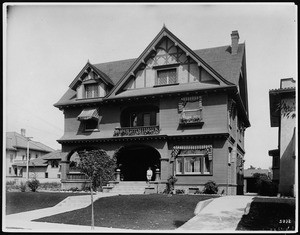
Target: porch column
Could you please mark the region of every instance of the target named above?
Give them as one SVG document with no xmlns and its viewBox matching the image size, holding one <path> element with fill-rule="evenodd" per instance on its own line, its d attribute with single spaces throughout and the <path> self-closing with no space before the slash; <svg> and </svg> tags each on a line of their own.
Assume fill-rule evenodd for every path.
<svg viewBox="0 0 300 235">
<path fill-rule="evenodd" d="M 120 169 L 116 169 L 116 179 L 114 179 L 118 182 L 120 182 Z"/>
<path fill-rule="evenodd" d="M 161 181 L 167 181 L 168 178 L 170 173 L 169 171 L 170 169 L 169 170 L 170 165 L 169 162 L 169 158 L 161 158 L 161 173 L 160 175 Z"/>
<path fill-rule="evenodd" d="M 160 173 L 158 167 L 155 172 L 155 181 L 159 181 L 160 179 Z"/>
<path fill-rule="evenodd" d="M 71 162 L 67 161 L 61 161 L 61 180 L 67 180 L 67 174 L 69 171 L 69 163 Z"/>
</svg>

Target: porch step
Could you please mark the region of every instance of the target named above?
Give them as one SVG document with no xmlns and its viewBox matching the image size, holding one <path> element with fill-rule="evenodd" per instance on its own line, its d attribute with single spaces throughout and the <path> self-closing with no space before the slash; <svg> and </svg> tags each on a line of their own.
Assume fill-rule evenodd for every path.
<svg viewBox="0 0 300 235">
<path fill-rule="evenodd" d="M 147 187 L 147 183 L 142 181 L 123 181 L 116 184 L 109 184 L 108 187 L 112 187 L 109 191 L 110 193 L 127 194 L 144 194 L 145 192 L 145 188 Z"/>
</svg>

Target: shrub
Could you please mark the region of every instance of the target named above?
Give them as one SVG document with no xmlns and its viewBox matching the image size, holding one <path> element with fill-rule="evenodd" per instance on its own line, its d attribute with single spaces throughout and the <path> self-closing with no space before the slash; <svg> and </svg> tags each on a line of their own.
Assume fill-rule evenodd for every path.
<svg viewBox="0 0 300 235">
<path fill-rule="evenodd" d="M 69 190 L 73 192 L 81 191 L 76 187 L 71 187 Z"/>
<path fill-rule="evenodd" d="M 175 192 L 177 194 L 185 194 L 185 190 L 183 189 L 176 189 Z"/>
<path fill-rule="evenodd" d="M 61 190 L 61 183 L 57 182 L 44 182 L 46 183 L 41 183 L 40 186 L 41 189 L 49 190 L 53 191 L 57 191 Z"/>
<path fill-rule="evenodd" d="M 28 186 L 31 190 L 32 192 L 36 192 L 36 191 L 40 184 L 39 180 L 38 180 L 34 178 L 34 179 L 31 180 L 27 182 Z"/>
<path fill-rule="evenodd" d="M 170 176 L 168 179 L 168 182 L 166 184 L 166 190 L 164 192 L 168 194 L 172 194 L 174 189 L 175 183 L 176 183 L 178 179 L 174 176 Z"/>
<path fill-rule="evenodd" d="M 218 187 L 214 181 L 208 181 L 208 182 L 204 184 L 204 186 L 203 193 L 208 194 L 217 194 L 218 190 Z"/>
<path fill-rule="evenodd" d="M 26 190 L 26 183 L 21 182 L 20 184 L 20 188 L 21 192 L 25 192 Z"/>
<path fill-rule="evenodd" d="M 278 189 L 276 184 L 273 182 L 272 181 L 266 174 L 261 174 L 257 173 L 253 175 L 256 180 L 256 185 L 258 194 L 262 196 L 276 196 L 277 194 Z"/>
</svg>

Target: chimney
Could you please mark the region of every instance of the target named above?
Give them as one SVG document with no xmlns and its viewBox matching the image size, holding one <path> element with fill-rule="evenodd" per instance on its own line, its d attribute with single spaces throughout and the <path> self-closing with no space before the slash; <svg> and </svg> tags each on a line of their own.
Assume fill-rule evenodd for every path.
<svg viewBox="0 0 300 235">
<path fill-rule="evenodd" d="M 231 37 L 231 54 L 233 55 L 237 54 L 238 50 L 239 36 L 239 34 L 237 30 L 233 31 L 232 30 Z"/>
<path fill-rule="evenodd" d="M 21 135 L 25 137 L 26 137 L 26 130 L 25 129 L 21 129 Z"/>
</svg>

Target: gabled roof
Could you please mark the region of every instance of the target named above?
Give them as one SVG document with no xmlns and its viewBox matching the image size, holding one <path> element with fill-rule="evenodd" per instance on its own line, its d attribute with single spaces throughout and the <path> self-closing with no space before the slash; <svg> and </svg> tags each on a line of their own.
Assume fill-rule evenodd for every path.
<svg viewBox="0 0 300 235">
<path fill-rule="evenodd" d="M 76 90 L 76 84 L 77 86 L 78 82 L 81 82 L 81 76 L 86 72 L 88 68 L 92 69 L 100 78 L 104 83 L 108 85 L 109 84 L 113 86 L 114 84 L 112 80 L 102 71 L 100 70 L 89 62 L 87 62 L 87 63 L 84 67 L 72 82 L 69 86 L 71 89 Z"/>
<path fill-rule="evenodd" d="M 179 45 L 188 52 L 188 54 L 197 60 L 202 66 L 207 68 L 214 76 L 223 81 L 230 86 L 234 85 L 238 86 L 239 82 L 239 77 L 245 52 L 245 44 L 243 43 L 238 45 L 238 51 L 236 55 L 231 54 L 231 45 L 197 50 L 192 51 L 174 35 L 167 29 L 164 27 L 139 57 L 134 59 L 129 59 L 97 64 L 93 64 L 92 66 L 107 75 L 115 86 L 113 89 L 104 99 L 109 98 L 114 98 L 113 94 L 114 90 L 120 87 L 120 83 L 125 82 L 126 77 L 134 67 L 136 65 L 140 62 L 148 51 L 151 50 L 153 44 L 163 35 L 169 35 Z M 66 105 L 92 103 L 102 102 L 103 98 L 98 98 L 86 100 L 76 100 L 76 91 L 69 89 L 57 103 L 54 104 L 55 107 L 60 107 Z M 141 92 L 139 91 L 131 91 L 131 93 Z M 125 92 L 129 95 L 129 91 Z M 143 89 L 145 92 L 147 89 Z"/>
<path fill-rule="evenodd" d="M 6 148 L 9 149 L 13 149 L 17 150 L 19 148 L 26 149 L 27 147 L 27 142 L 28 142 L 27 138 L 16 132 L 6 132 Z M 32 150 L 34 150 L 42 152 L 51 152 L 55 150 L 39 142 L 35 141 L 30 141 L 29 144 L 29 148 Z"/>
<path fill-rule="evenodd" d="M 130 76 L 132 72 L 134 74 L 134 70 L 138 68 L 139 65 L 143 63 L 144 59 L 148 56 L 151 51 L 155 50 L 155 47 L 163 37 L 167 37 L 172 40 L 175 44 L 177 46 L 186 53 L 186 55 L 192 58 L 197 64 L 203 68 L 211 75 L 217 80 L 221 80 L 227 84 L 228 85 L 234 85 L 225 79 L 216 71 L 208 64 L 193 51 L 187 46 L 171 32 L 164 26 L 158 34 L 146 48 L 143 52 L 134 62 L 131 66 L 126 72 L 123 76 L 114 87 L 108 95 L 108 97 L 112 97 L 116 95 L 118 91 L 118 89 L 119 91 Z"/>
</svg>

